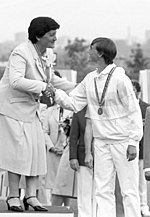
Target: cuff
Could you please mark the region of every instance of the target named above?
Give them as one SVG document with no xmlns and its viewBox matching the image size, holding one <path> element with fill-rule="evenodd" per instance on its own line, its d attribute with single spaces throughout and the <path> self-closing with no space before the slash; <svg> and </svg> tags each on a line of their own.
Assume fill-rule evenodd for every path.
<svg viewBox="0 0 150 217">
<path fill-rule="evenodd" d="M 42 91 L 41 92 L 46 90 L 47 84 L 48 83 L 44 83 L 42 89 Z"/>
<path fill-rule="evenodd" d="M 58 101 L 64 101 L 66 97 L 66 94 L 63 90 L 59 89 L 55 89 L 55 101 L 58 102 L 56 101 L 60 102 Z"/>
<path fill-rule="evenodd" d="M 131 145 L 137 147 L 139 145 L 139 141 L 133 140 L 134 139 L 129 139 L 129 145 Z"/>
<path fill-rule="evenodd" d="M 149 172 L 150 170 L 150 168 L 146 168 L 145 167 L 144 172 Z"/>
</svg>

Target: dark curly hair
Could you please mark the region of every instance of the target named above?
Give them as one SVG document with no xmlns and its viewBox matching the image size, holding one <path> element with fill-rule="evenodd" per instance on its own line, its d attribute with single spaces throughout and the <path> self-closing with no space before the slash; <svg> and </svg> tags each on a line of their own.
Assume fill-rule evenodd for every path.
<svg viewBox="0 0 150 217">
<path fill-rule="evenodd" d="M 54 30 L 59 29 L 60 25 L 53 19 L 49 17 L 37 17 L 32 20 L 28 29 L 28 38 L 32 43 L 36 43 L 37 41 L 37 37 L 41 38 L 42 37 L 48 32 L 51 30 Z"/>
</svg>

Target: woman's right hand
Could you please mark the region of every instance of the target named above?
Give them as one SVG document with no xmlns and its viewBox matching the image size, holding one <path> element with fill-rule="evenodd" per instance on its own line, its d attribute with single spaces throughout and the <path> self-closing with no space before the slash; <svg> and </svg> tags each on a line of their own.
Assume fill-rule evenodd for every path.
<svg viewBox="0 0 150 217">
<path fill-rule="evenodd" d="M 62 155 L 64 150 L 64 147 L 62 146 L 63 147 L 59 146 L 61 147 L 56 147 L 55 149 L 55 153 L 58 157 L 58 155 Z"/>
<path fill-rule="evenodd" d="M 54 97 L 55 95 L 55 89 L 51 83 L 48 83 L 45 90 L 42 92 L 44 96 L 49 97 Z"/>
<path fill-rule="evenodd" d="M 62 155 L 63 153 L 63 148 L 59 147 L 61 148 L 55 147 L 53 147 L 49 149 L 49 152 L 51 152 L 57 155 L 58 157 L 58 155 Z"/>
</svg>

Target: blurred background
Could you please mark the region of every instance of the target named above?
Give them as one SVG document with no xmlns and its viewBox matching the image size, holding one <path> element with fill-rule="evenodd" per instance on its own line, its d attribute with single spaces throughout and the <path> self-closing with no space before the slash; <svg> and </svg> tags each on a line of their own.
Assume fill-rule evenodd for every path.
<svg viewBox="0 0 150 217">
<path fill-rule="evenodd" d="M 150 102 L 150 15 L 149 11 L 150 7 L 150 0 L 104 0 L 106 1 L 98 0 L 24 0 L 0 0 L 0 79 L 2 76 L 11 51 L 19 44 L 27 40 L 27 33 L 29 24 L 32 19 L 38 16 L 49 16 L 56 20 L 60 25 L 59 31 L 58 29 L 56 46 L 54 50 L 55 56 L 55 69 L 59 71 L 62 76 L 72 81 L 80 82 L 85 76 L 85 75 L 95 68 L 88 62 L 88 53 L 90 42 L 97 37 L 108 37 L 114 40 L 116 44 L 118 52 L 115 62 L 119 66 L 124 67 L 128 76 L 132 79 L 137 79 L 140 83 L 142 88 L 141 98 L 146 102 Z M 8 189 L 3 186 L 4 173 L 0 173 L 0 184 L 1 182 L 0 195 L 1 198 L 5 197 L 8 193 Z M 72 206 L 75 212 L 75 216 L 77 216 L 76 200 L 72 200 Z M 150 183 L 148 183 L 148 202 L 150 206 Z"/>
<path fill-rule="evenodd" d="M 48 16 L 54 18 L 60 25 L 57 35 L 56 47 L 54 51 L 56 55 L 56 63 L 55 68 L 60 71 L 61 74 L 70 80 L 75 80 L 79 82 L 84 78 L 87 73 L 91 71 L 94 67 L 88 63 L 88 51 L 90 42 L 95 38 L 100 36 L 112 38 L 115 42 L 117 46 L 118 52 L 115 62 L 126 69 L 127 74 L 130 78 L 139 80 L 142 87 L 142 99 L 150 103 L 149 89 L 150 75 L 149 77 L 150 61 L 150 15 L 149 11 L 150 5 L 150 0 L 104 0 L 106 1 L 98 0 L 19 0 L 0 0 L 0 64 L 0 79 L 2 75 L 10 54 L 14 47 L 27 40 L 27 34 L 29 23 L 34 17 L 41 16 Z"/>
</svg>

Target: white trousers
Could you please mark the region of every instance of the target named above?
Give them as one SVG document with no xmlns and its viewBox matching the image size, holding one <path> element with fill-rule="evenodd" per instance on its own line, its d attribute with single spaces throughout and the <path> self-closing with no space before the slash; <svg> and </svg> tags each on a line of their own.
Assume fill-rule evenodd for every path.
<svg viewBox="0 0 150 217">
<path fill-rule="evenodd" d="M 78 217 L 96 217 L 96 210 L 95 197 L 93 196 L 94 192 L 93 172 L 93 170 L 88 168 L 84 166 L 80 166 L 80 168 L 77 172 L 77 195 L 78 213 Z"/>
<path fill-rule="evenodd" d="M 147 181 L 146 181 L 144 172 L 143 167 L 143 159 L 139 159 L 139 189 L 140 199 L 141 211 L 144 212 L 148 211 L 149 209 L 147 198 Z"/>
<path fill-rule="evenodd" d="M 94 157 L 95 155 L 94 164 L 94 171 L 95 187 L 95 191 L 96 201 L 98 206 L 97 211 L 97 217 L 116 217 L 116 208 L 114 191 L 115 189 L 115 180 L 116 172 L 117 170 L 118 177 L 123 198 L 123 203 L 124 207 L 125 217 L 141 217 L 140 210 L 139 184 L 139 174 L 138 161 L 138 157 L 132 161 L 127 161 L 126 155 L 128 143 L 110 144 L 109 145 L 98 139 L 95 139 L 94 144 Z M 137 152 L 138 154 L 138 149 Z"/>
</svg>

